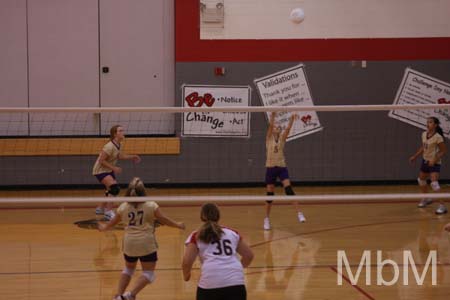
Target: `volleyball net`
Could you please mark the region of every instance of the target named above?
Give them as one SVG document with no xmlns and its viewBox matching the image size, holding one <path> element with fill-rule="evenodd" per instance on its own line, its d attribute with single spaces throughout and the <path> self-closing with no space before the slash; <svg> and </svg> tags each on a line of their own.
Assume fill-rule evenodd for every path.
<svg viewBox="0 0 450 300">
<path fill-rule="evenodd" d="M 294 119 L 284 150 L 289 176 L 297 195 L 286 197 L 281 189 L 277 190 L 274 200 L 285 201 L 346 201 L 415 200 L 423 197 L 445 199 L 450 197 L 445 185 L 450 176 L 450 168 L 446 167 L 447 155 L 444 155 L 440 175 L 442 192 L 422 195 L 414 185 L 422 162 L 421 155 L 412 164 L 409 160 L 422 145 L 422 136 L 430 117 L 438 118 L 445 140 L 450 136 L 449 103 L 435 104 L 387 105 L 279 106 L 147 107 L 73 108 L 0 108 L 0 158 L 2 173 L 1 189 L 13 191 L 4 194 L 0 203 L 47 203 L 64 202 L 85 203 L 96 202 L 103 196 L 103 189 L 92 173 L 92 168 L 104 144 L 108 142 L 110 128 L 115 125 L 123 126 L 126 137 L 122 144 L 123 153 L 140 155 L 142 160 L 139 164 L 119 160 L 118 165 L 124 171 L 116 177 L 123 188 L 134 177 L 140 177 L 149 188 L 147 200 L 155 200 L 159 202 L 202 202 L 209 201 L 256 202 L 268 199 L 265 195 L 266 155 L 266 136 L 271 115 L 275 112 L 275 127 L 283 133 L 292 118 Z M 389 185 L 381 193 L 362 188 L 332 188 L 337 185 L 363 185 L 372 183 Z M 40 192 L 39 196 L 19 192 L 22 188 L 43 190 L 60 188 L 67 190 L 62 198 L 51 193 Z M 118 202 L 125 201 L 124 196 L 108 200 Z M 88 188 L 90 192 L 79 192 Z M 304 186 L 314 186 L 310 190 Z"/>
</svg>

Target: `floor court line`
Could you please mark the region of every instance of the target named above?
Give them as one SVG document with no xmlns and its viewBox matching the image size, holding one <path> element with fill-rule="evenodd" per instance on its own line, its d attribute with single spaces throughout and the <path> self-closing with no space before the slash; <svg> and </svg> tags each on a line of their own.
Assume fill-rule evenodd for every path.
<svg viewBox="0 0 450 300">
<path fill-rule="evenodd" d="M 355 285 L 351 284 L 351 281 L 344 275 L 338 272 L 338 270 L 333 266 L 329 266 L 330 269 L 334 272 L 340 276 L 348 283 L 354 288 L 368 299 L 371 300 L 375 300 L 375 298 L 369 294 L 367 292 L 357 285 Z"/>
</svg>

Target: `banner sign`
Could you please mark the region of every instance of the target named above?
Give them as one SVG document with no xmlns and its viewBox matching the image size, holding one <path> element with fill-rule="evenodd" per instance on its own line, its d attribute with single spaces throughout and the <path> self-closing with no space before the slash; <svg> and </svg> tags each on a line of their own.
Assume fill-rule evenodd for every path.
<svg viewBox="0 0 450 300">
<path fill-rule="evenodd" d="M 450 84 L 417 71 L 407 68 L 393 104 L 401 105 L 422 104 L 446 104 L 450 103 Z M 437 117 L 440 121 L 445 136 L 450 138 L 450 114 L 447 108 L 441 109 L 423 109 L 401 110 L 391 110 L 388 115 L 392 118 L 396 119 L 415 126 L 422 129 L 426 129 L 427 118 L 432 117 Z"/>
<path fill-rule="evenodd" d="M 263 105 L 266 106 L 310 106 L 314 105 L 308 83 L 306 77 L 304 65 L 300 64 L 291 68 L 254 80 L 256 86 Z M 317 113 L 313 111 L 308 112 L 297 112 L 299 119 L 294 124 L 288 137 L 287 141 L 293 140 L 319 131 L 323 129 L 320 123 Z M 278 112 L 275 120 L 276 126 L 280 126 L 284 129 L 287 125 L 291 116 L 292 112 Z M 267 112 L 267 117 L 269 121 L 271 112 Z"/>
<path fill-rule="evenodd" d="M 189 112 L 183 113 L 182 132 L 182 136 L 187 137 L 250 137 L 250 112 Z M 250 104 L 251 94 L 251 90 L 249 86 L 225 86 L 203 85 L 185 85 L 182 87 L 183 107 L 216 107 L 239 106 L 248 107 Z"/>
</svg>

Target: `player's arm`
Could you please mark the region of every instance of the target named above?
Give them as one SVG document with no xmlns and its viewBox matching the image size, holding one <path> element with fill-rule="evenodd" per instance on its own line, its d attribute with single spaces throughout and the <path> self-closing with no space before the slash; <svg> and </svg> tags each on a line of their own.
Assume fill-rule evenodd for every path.
<svg viewBox="0 0 450 300">
<path fill-rule="evenodd" d="M 433 165 L 438 161 L 446 154 L 447 150 L 447 148 L 444 142 L 442 142 L 438 144 L 439 151 L 436 154 L 435 159 L 432 161 L 430 161 L 430 165 Z"/>
<path fill-rule="evenodd" d="M 100 153 L 98 160 L 99 164 L 109 169 L 113 170 L 114 173 L 118 174 L 121 172 L 121 168 L 114 165 L 108 162 L 107 160 L 109 156 L 106 152 L 102 150 Z"/>
<path fill-rule="evenodd" d="M 423 150 L 423 146 L 421 146 L 413 156 L 411 156 L 409 160 L 411 163 L 415 161 L 419 156 L 423 154 L 424 148 Z"/>
<path fill-rule="evenodd" d="M 121 153 L 120 152 L 118 158 L 121 160 L 133 160 L 133 162 L 138 163 L 141 161 L 140 157 L 137 155 L 132 155 Z"/>
<path fill-rule="evenodd" d="M 104 231 L 108 230 L 112 228 L 119 223 L 120 223 L 121 219 L 121 218 L 119 214 L 117 214 L 107 223 L 98 223 L 98 227 L 99 231 Z"/>
<path fill-rule="evenodd" d="M 283 133 L 283 139 L 286 140 L 289 135 L 289 134 L 294 122 L 298 117 L 298 115 L 296 114 L 292 114 L 290 118 L 289 122 L 286 128 Z"/>
<path fill-rule="evenodd" d="M 198 249 L 194 243 L 189 243 L 186 247 L 182 263 L 183 277 L 185 281 L 189 281 L 190 280 L 192 267 L 198 254 Z"/>
<path fill-rule="evenodd" d="M 272 112 L 269 119 L 269 125 L 267 130 L 266 139 L 270 137 L 272 134 L 273 129 L 275 121 L 276 113 L 277 112 Z"/>
<path fill-rule="evenodd" d="M 166 216 L 165 216 L 159 208 L 157 208 L 154 213 L 156 218 L 160 223 L 168 226 L 177 228 L 185 230 L 185 224 L 182 222 L 177 222 Z"/>
<path fill-rule="evenodd" d="M 244 268 L 249 266 L 252 261 L 254 257 L 253 251 L 251 249 L 242 239 L 240 239 L 237 248 L 237 252 L 241 257 L 241 262 Z"/>
</svg>

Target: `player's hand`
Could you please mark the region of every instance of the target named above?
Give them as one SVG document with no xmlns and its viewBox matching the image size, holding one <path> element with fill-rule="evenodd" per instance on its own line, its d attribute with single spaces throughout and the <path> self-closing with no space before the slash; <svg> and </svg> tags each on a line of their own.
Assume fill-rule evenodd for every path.
<svg viewBox="0 0 450 300">
<path fill-rule="evenodd" d="M 98 230 L 102 232 L 106 230 L 106 224 L 102 223 L 98 223 L 97 226 Z"/>
<path fill-rule="evenodd" d="M 178 222 L 177 224 L 179 229 L 184 230 L 186 229 L 184 228 L 186 228 L 184 223 L 182 222 Z"/>
<path fill-rule="evenodd" d="M 137 155 L 133 155 L 132 160 L 135 164 L 136 162 L 136 164 L 141 162 L 141 158 Z"/>
<path fill-rule="evenodd" d="M 409 162 L 412 164 L 415 162 L 416 158 L 415 156 L 411 156 L 409 159 Z"/>
<path fill-rule="evenodd" d="M 114 166 L 113 171 L 115 174 L 120 174 L 122 172 L 122 168 L 120 167 L 115 167 Z"/>
<path fill-rule="evenodd" d="M 448 231 L 449 233 L 450 231 L 450 223 L 449 223 L 444 226 L 444 230 Z"/>
</svg>

